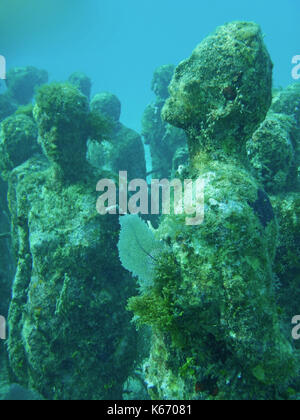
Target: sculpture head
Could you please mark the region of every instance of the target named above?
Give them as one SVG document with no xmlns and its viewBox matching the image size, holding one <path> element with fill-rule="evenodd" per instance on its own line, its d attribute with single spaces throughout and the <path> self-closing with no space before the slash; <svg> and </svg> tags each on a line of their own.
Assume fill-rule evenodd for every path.
<svg viewBox="0 0 300 420">
<path fill-rule="evenodd" d="M 89 100 L 91 94 L 92 84 L 91 80 L 88 76 L 81 72 L 76 72 L 71 74 L 68 80 L 71 84 L 78 88 L 81 93 L 83 93 Z"/>
<path fill-rule="evenodd" d="M 51 163 L 66 177 L 76 177 L 80 172 L 86 161 L 86 144 L 89 133 L 88 126 L 89 107 L 87 98 L 76 88 L 69 84 L 57 83 L 43 86 L 39 91 L 36 97 L 36 104 L 34 108 L 34 116 L 38 126 L 39 134 L 39 141 L 45 154 Z"/>
<path fill-rule="evenodd" d="M 26 67 L 18 67 L 10 69 L 7 73 L 6 83 L 8 90 L 15 101 L 20 105 L 25 105 L 31 102 L 35 92 L 35 89 L 44 84 L 48 82 L 48 75 L 47 71 L 38 69 L 32 66 Z"/>
<path fill-rule="evenodd" d="M 177 67 L 169 88 L 170 97 L 166 102 L 162 112 L 163 118 L 172 125 L 185 129 L 192 143 L 190 149 L 202 147 L 213 149 L 223 147 L 235 148 L 237 144 L 244 144 L 265 117 L 271 103 L 272 91 L 272 63 L 263 41 L 263 37 L 259 26 L 254 23 L 238 22 L 233 22 L 220 27 L 211 35 L 202 41 L 189 58 L 181 63 Z"/>
<path fill-rule="evenodd" d="M 121 113 L 121 103 L 117 96 L 109 92 L 102 92 L 95 95 L 91 102 L 91 111 L 99 111 L 101 114 L 110 119 L 114 122 L 119 122 L 120 117 Z"/>
<path fill-rule="evenodd" d="M 174 73 L 175 67 L 174 65 L 165 65 L 158 67 L 153 74 L 152 85 L 151 87 L 156 96 L 161 99 L 166 99 L 168 96 L 168 87 L 172 78 Z"/>
</svg>

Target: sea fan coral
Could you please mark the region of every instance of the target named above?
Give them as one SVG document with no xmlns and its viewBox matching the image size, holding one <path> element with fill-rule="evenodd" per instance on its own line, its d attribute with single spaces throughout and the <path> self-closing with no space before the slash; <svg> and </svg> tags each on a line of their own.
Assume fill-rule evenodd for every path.
<svg viewBox="0 0 300 420">
<path fill-rule="evenodd" d="M 139 286 L 144 291 L 153 285 L 153 283 L 155 272 L 155 263 L 158 257 L 163 251 L 164 248 L 161 242 L 156 239 L 152 230 L 148 228 L 147 224 L 137 215 L 125 215 L 120 218 L 121 231 L 118 246 L 120 259 L 123 266 L 134 275 L 138 277 Z"/>
</svg>

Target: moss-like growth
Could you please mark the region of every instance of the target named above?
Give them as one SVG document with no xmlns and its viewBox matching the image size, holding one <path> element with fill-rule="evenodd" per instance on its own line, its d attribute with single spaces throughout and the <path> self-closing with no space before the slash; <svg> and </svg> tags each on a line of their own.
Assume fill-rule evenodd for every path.
<svg viewBox="0 0 300 420">
<path fill-rule="evenodd" d="M 274 270 L 278 278 L 279 288 L 278 309 L 286 321 L 288 326 L 292 319 L 299 311 L 300 287 L 300 194 L 295 192 L 272 197 L 272 202 L 278 219 L 279 227 L 279 241 L 275 259 Z M 294 345 L 299 349 L 300 344 L 297 340 Z"/>
<path fill-rule="evenodd" d="M 108 129 L 108 125 L 102 115 L 94 112 L 90 112 L 87 98 L 75 87 L 70 84 L 55 83 L 48 85 L 44 85 L 38 92 L 36 98 L 36 104 L 34 108 L 34 117 L 37 123 L 39 131 L 39 141 L 46 155 L 52 164 L 56 174 L 66 179 L 78 179 L 86 170 L 86 151 L 88 138 L 91 137 L 101 141 Z"/>
<path fill-rule="evenodd" d="M 299 83 L 294 83 L 285 89 L 278 92 L 274 96 L 271 108 L 271 111 L 277 114 L 283 114 L 293 119 L 295 123 L 291 128 L 289 132 L 294 150 L 295 154 L 294 159 L 294 167 L 291 173 L 291 178 L 288 187 L 291 190 L 295 190 L 300 191 L 300 87 Z"/>
<path fill-rule="evenodd" d="M 134 285 L 120 265 L 117 254 L 118 218 L 111 216 L 101 217 L 96 213 L 94 188 L 100 175 L 68 184 L 54 180 L 47 160 L 41 159 L 32 159 L 13 171 L 9 184 L 9 200 L 12 217 L 13 239 L 18 266 L 13 285 L 13 296 L 8 317 L 10 334 L 8 341 L 9 358 L 14 380 L 27 388 L 35 389 L 46 398 L 63 400 L 78 399 L 120 399 L 124 382 L 130 372 L 135 355 L 135 333 L 125 312 L 126 299 L 133 293 Z"/>
<path fill-rule="evenodd" d="M 30 104 L 22 106 L 21 106 L 16 110 L 15 115 L 25 115 L 33 119 L 33 113 L 34 105 L 30 103 Z"/>
<path fill-rule="evenodd" d="M 16 167 L 20 165 L 36 153 L 41 152 L 37 142 L 38 133 L 36 125 L 32 119 L 24 114 L 17 114 L 6 119 L 1 123 L 0 134 L 0 168 L 1 176 L 5 179 L 7 179 L 11 171 Z"/>
<path fill-rule="evenodd" d="M 285 89 L 276 91 L 272 102 L 271 110 L 276 113 L 281 113 L 294 116 L 298 124 L 300 124 L 300 110 L 299 106 L 300 96 L 300 87 L 299 83 L 294 83 Z"/>
<path fill-rule="evenodd" d="M 295 151 L 291 133 L 295 126 L 295 122 L 293 118 L 284 114 L 275 114 L 270 112 L 267 117 L 261 125 L 255 132 L 252 137 L 247 143 L 247 152 L 256 177 L 261 181 L 267 191 L 271 193 L 276 193 L 288 190 L 290 186 L 295 184 L 296 173 L 295 156 Z"/>
<path fill-rule="evenodd" d="M 300 187 L 300 101 L 300 88 L 298 84 L 293 84 L 285 89 L 275 91 L 271 107 L 266 119 L 254 134 L 247 144 L 247 149 L 251 164 L 254 169 L 254 173 L 262 183 L 267 191 L 273 194 L 280 193 L 286 191 L 299 191 Z"/>
<path fill-rule="evenodd" d="M 107 117 L 102 114 L 96 110 L 91 110 L 88 117 L 89 137 L 93 140 L 101 143 L 105 140 L 109 141 L 111 137 L 113 131 L 114 125 L 112 121 Z"/>
<path fill-rule="evenodd" d="M 170 95 L 163 110 L 163 118 L 171 124 L 184 129 L 188 132 L 190 151 L 195 155 L 197 151 L 203 149 L 215 151 L 221 147 L 231 154 L 237 149 L 238 154 L 245 146 L 245 142 L 252 134 L 265 117 L 271 103 L 272 70 L 273 66 L 268 53 L 262 42 L 262 34 L 258 25 L 246 22 L 233 22 L 217 29 L 215 33 L 205 39 L 194 51 L 190 58 L 184 61 L 177 67 L 172 81 L 169 87 Z M 201 131 L 201 138 L 197 137 Z"/>
<path fill-rule="evenodd" d="M 275 270 L 278 275 L 283 282 L 289 278 L 293 277 L 298 272 L 300 272 L 300 193 L 291 193 L 289 194 L 280 195 L 272 198 L 272 202 L 277 214 L 280 228 L 280 236 L 279 245 L 277 249 L 277 254 Z"/>
<path fill-rule="evenodd" d="M 87 97 L 71 84 L 54 84 L 42 86 L 37 95 L 33 114 L 38 127 L 39 141 L 46 156 L 35 156 L 13 170 L 10 174 L 8 199 L 12 222 L 12 240 L 17 262 L 17 269 L 13 284 L 13 290 L 8 319 L 9 327 L 8 352 L 12 379 L 26 388 L 37 390 L 44 398 L 65 400 L 74 399 L 121 399 L 124 384 L 131 371 L 136 352 L 136 336 L 125 309 L 127 299 L 133 292 L 135 286 L 120 264 L 117 253 L 119 226 L 117 217 L 98 215 L 96 209 L 95 187 L 100 178 L 114 176 L 94 171 L 86 161 L 86 144 L 89 136 L 101 141 L 106 132 L 107 120 L 97 112 L 90 112 Z M 14 122 L 36 126 L 24 108 L 3 125 L 10 139 L 14 139 Z M 25 134 L 25 127 L 19 134 Z"/>
</svg>

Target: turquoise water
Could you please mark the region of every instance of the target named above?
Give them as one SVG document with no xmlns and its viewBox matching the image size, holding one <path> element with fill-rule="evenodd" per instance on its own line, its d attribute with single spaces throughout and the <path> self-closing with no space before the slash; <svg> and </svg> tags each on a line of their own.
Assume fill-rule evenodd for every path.
<svg viewBox="0 0 300 420">
<path fill-rule="evenodd" d="M 184 4 L 179 0 L 150 1 L 128 0 L 88 0 L 84 2 L 77 0 L 42 2 L 32 0 L 24 6 L 22 2 L 5 0 L 1 6 L 1 54 L 7 57 L 9 66 L 22 66 L 30 64 L 49 71 L 51 80 L 64 80 L 74 71 L 83 71 L 93 80 L 93 93 L 105 90 L 115 93 L 120 99 L 123 105 L 122 118 L 125 124 L 135 129 L 139 128 L 143 110 L 152 98 L 150 87 L 153 71 L 160 65 L 170 63 L 176 64 L 188 56 L 198 43 L 218 26 L 233 20 L 241 20 L 254 21 L 261 25 L 266 36 L 265 40 L 275 64 L 274 76 L 276 85 L 285 86 L 290 83 L 291 57 L 298 53 L 299 25 L 299 3 L 295 0 L 289 0 L 283 3 L 279 0 L 262 2 L 258 0 L 241 2 L 237 1 L 211 1 L 207 5 L 197 0 L 189 0 Z"/>
<path fill-rule="evenodd" d="M 300 400 L 299 352 L 300 244 L 300 6 L 297 0 L 273 1 L 167 0 L 66 0 L 40 1 L 2 0 L 0 7 L 0 378 L 0 400 L 257 400 Z M 161 195 L 155 180 L 164 180 Z"/>
</svg>

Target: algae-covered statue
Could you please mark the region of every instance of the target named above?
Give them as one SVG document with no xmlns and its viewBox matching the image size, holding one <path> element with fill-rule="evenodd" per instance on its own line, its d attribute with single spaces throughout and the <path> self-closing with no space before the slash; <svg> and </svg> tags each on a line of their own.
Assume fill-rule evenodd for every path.
<svg viewBox="0 0 300 420">
<path fill-rule="evenodd" d="M 91 102 L 91 110 L 99 112 L 107 118 L 108 118 L 111 124 L 111 131 L 107 139 L 100 144 L 92 140 L 88 145 L 88 159 L 91 164 L 97 168 L 104 168 L 112 171 L 118 174 L 121 171 L 127 171 L 128 175 L 128 179 L 146 179 L 146 165 L 144 149 L 140 135 L 132 129 L 128 128 L 120 122 L 121 110 L 121 103 L 117 96 L 108 92 L 102 92 L 95 95 Z"/>
<path fill-rule="evenodd" d="M 90 99 L 91 92 L 92 86 L 92 82 L 90 78 L 88 76 L 81 72 L 74 72 L 69 76 L 68 81 L 70 83 L 79 89 L 79 91 L 83 94 L 89 99 Z"/>
<path fill-rule="evenodd" d="M 41 151 L 37 142 L 37 128 L 32 117 L 24 114 L 20 112 L 19 114 L 15 114 L 3 120 L 0 126 L 0 179 L 0 208 L 0 286 L 1 294 L 0 313 L 6 317 L 10 295 L 11 281 L 14 275 L 14 260 L 11 249 L 10 218 L 7 203 L 7 180 L 11 171 L 17 166 L 23 163 L 33 155 Z"/>
<path fill-rule="evenodd" d="M 36 68 L 32 66 L 25 67 L 17 67 L 10 69 L 7 73 L 5 82 L 7 90 L 0 94 L 0 121 L 13 114 L 17 110 L 19 106 L 26 105 L 32 101 L 36 88 L 40 86 L 48 81 L 48 75 L 47 71 Z"/>
<path fill-rule="evenodd" d="M 106 126 L 103 117 L 90 111 L 87 97 L 69 84 L 50 84 L 41 88 L 37 94 L 34 115 L 38 127 L 39 141 L 45 156 L 35 156 L 13 170 L 9 177 L 9 204 L 12 217 L 12 234 L 17 265 L 8 319 L 9 327 L 8 352 L 13 379 L 27 388 L 32 388 L 48 399 L 90 399 L 121 398 L 123 384 L 129 374 L 135 354 L 135 336 L 125 311 L 126 300 L 132 293 L 132 283 L 119 263 L 116 245 L 119 227 L 117 217 L 97 215 L 96 206 L 96 183 L 103 174 L 97 173 L 86 162 L 86 142 L 90 136 L 100 139 Z"/>
<path fill-rule="evenodd" d="M 300 85 L 295 83 L 284 89 L 276 90 L 273 95 L 272 104 L 266 118 L 247 142 L 247 151 L 254 174 L 263 185 L 266 191 L 271 194 L 271 199 L 277 218 L 279 226 L 279 237 L 274 266 L 275 273 L 279 281 L 278 302 L 282 318 L 286 320 L 287 326 L 298 311 L 300 292 L 299 286 L 300 278 Z M 295 340 L 295 346 L 299 349 L 299 342 Z"/>
<path fill-rule="evenodd" d="M 155 102 L 147 106 L 143 115 L 142 122 L 142 135 L 146 144 L 149 145 L 151 155 L 153 176 L 159 179 L 168 178 L 173 175 L 181 164 L 188 164 L 188 156 L 186 138 L 184 131 L 174 127 L 162 120 L 161 115 L 161 111 L 168 96 L 168 87 L 173 75 L 175 68 L 173 65 L 164 65 L 157 68 L 154 73 L 152 83 L 152 90 L 156 96 Z"/>
<path fill-rule="evenodd" d="M 300 279 L 300 84 L 294 83 L 286 88 L 275 92 L 270 110 L 265 120 L 247 143 L 247 149 L 255 174 L 262 183 L 267 191 L 272 194 L 271 199 L 279 224 L 279 239 L 274 266 L 274 270 L 280 282 L 280 287 L 278 291 L 281 316 L 285 318 L 287 323 L 298 313 L 300 293 L 299 285 Z M 295 346 L 299 349 L 299 341 L 295 341 Z"/>
<path fill-rule="evenodd" d="M 297 358 L 288 327 L 281 322 L 280 311 L 276 303 L 276 280 L 272 271 L 277 243 L 277 224 L 271 203 L 261 184 L 252 176 L 246 149 L 246 143 L 265 118 L 272 100 L 272 63 L 265 46 L 260 28 L 255 23 L 234 22 L 220 27 L 197 47 L 191 56 L 177 67 L 169 88 L 170 96 L 163 109 L 162 116 L 168 123 L 184 129 L 187 135 L 190 157 L 189 178 L 205 180 L 205 219 L 203 225 L 191 227 L 185 225 L 185 217 L 172 215 L 164 218 L 156 234 L 165 244 L 166 248 L 163 254 L 155 258 L 155 277 L 152 285 L 137 297 L 130 299 L 129 306 L 138 322 L 152 326 L 152 350 L 144 372 L 153 398 L 168 399 L 268 399 L 289 397 L 288 386 L 298 377 Z"/>
<path fill-rule="evenodd" d="M 275 92 L 273 97 L 272 104 L 266 118 L 248 141 L 247 144 L 247 152 L 256 177 L 260 180 L 267 192 L 271 194 L 278 194 L 290 191 L 300 190 L 300 89 L 300 85 L 295 83 L 282 90 Z"/>
</svg>

